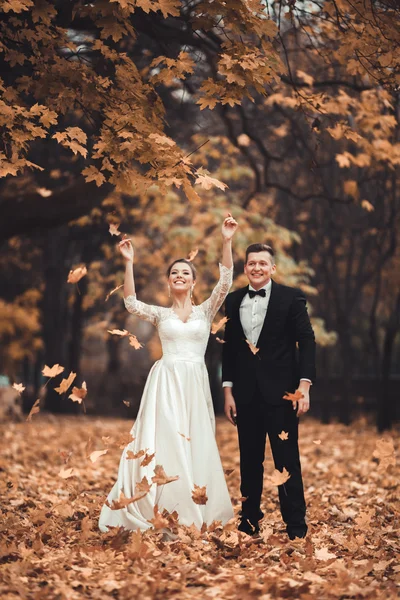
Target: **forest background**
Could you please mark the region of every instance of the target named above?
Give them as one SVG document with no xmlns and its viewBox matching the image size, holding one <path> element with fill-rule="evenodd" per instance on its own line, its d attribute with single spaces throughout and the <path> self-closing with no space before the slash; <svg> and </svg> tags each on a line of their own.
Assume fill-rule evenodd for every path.
<svg viewBox="0 0 400 600">
<path fill-rule="evenodd" d="M 241 286 L 244 251 L 248 244 L 260 240 L 275 247 L 278 267 L 276 280 L 305 290 L 318 342 L 318 380 L 312 391 L 312 414 L 326 422 L 336 417 L 346 425 L 361 412 L 372 416 L 382 431 L 399 418 L 400 361 L 399 140 L 399 8 L 396 0 L 244 1 L 115 0 L 98 2 L 0 1 L 0 131 L 0 261 L 2 276 L 0 308 L 0 372 L 5 391 L 18 382 L 26 412 L 40 398 L 40 406 L 52 412 L 86 411 L 90 413 L 135 416 L 149 366 L 161 353 L 154 329 L 130 317 L 123 307 L 122 290 L 112 291 L 123 283 L 123 263 L 115 247 L 122 234 L 130 236 L 136 249 L 135 271 L 139 298 L 150 303 L 168 304 L 165 270 L 170 261 L 199 249 L 193 260 L 200 273 L 194 301 L 202 302 L 215 284 L 221 247 L 219 227 L 228 210 L 241 223 L 235 242 L 235 287 Z M 219 332 L 210 339 L 207 358 L 216 408 L 221 408 Z M 109 334 L 113 329 L 130 331 L 144 346 L 138 350 L 129 343 L 129 337 Z M 59 363 L 65 371 L 49 383 L 42 369 Z M 63 377 L 76 387 L 75 398 L 68 398 L 72 391 L 59 383 Z"/>
</svg>

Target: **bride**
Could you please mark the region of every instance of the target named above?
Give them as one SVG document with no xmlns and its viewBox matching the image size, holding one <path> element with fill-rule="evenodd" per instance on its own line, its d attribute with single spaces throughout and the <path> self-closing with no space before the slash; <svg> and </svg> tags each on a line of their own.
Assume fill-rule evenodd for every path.
<svg viewBox="0 0 400 600">
<path fill-rule="evenodd" d="M 107 532 L 109 526 L 143 530 L 151 528 L 156 511 L 178 512 L 178 523 L 189 526 L 193 524 L 199 529 L 215 520 L 225 523 L 234 516 L 215 438 L 215 421 L 210 388 L 204 357 L 212 322 L 231 286 L 233 269 L 231 243 L 238 224 L 229 213 L 222 226 L 223 250 L 219 280 L 210 297 L 198 306 L 192 305 L 191 297 L 196 281 L 196 272 L 192 263 L 184 259 L 175 260 L 167 271 L 172 306 L 167 308 L 146 304 L 136 299 L 133 271 L 134 250 L 129 239 L 121 240 L 119 248 L 126 262 L 124 289 L 124 303 L 129 312 L 152 323 L 158 329 L 163 351 L 162 358 L 153 365 L 147 380 L 137 418 L 131 432 L 133 439 L 125 448 L 121 456 L 117 480 L 101 510 L 99 525 L 101 531 Z M 194 491 L 200 492 L 195 485 L 205 489 L 205 504 L 196 503 L 192 497 Z M 164 485 L 155 472 L 160 473 L 158 465 L 162 466 L 166 475 L 178 478 Z"/>
</svg>

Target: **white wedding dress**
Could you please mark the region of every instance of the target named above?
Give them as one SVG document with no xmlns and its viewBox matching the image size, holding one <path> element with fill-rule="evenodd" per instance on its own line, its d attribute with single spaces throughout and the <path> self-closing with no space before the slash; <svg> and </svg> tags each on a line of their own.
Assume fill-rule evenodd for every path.
<svg viewBox="0 0 400 600">
<path fill-rule="evenodd" d="M 215 520 L 225 523 L 234 516 L 215 438 L 215 421 L 208 375 L 204 358 L 212 321 L 223 302 L 232 284 L 232 270 L 220 265 L 220 278 L 209 299 L 198 306 L 194 306 L 189 319 L 184 323 L 172 309 L 149 305 L 137 300 L 135 295 L 125 298 L 125 305 L 128 311 L 152 323 L 157 327 L 163 350 L 162 358 L 154 364 L 148 376 L 137 418 L 131 432 L 134 440 L 126 446 L 121 457 L 117 480 L 107 498 L 109 504 L 118 499 L 121 491 L 128 498 L 134 497 L 136 484 L 146 477 L 151 485 L 155 465 L 161 465 L 168 476 L 178 476 L 179 479 L 165 485 L 152 484 L 146 496 L 124 508 L 113 510 L 105 504 L 102 508 L 99 521 L 100 530 L 106 532 L 109 526 L 144 530 L 152 527 L 150 520 L 154 518 L 155 504 L 161 513 L 166 508 L 169 512 L 178 511 L 179 523 L 189 526 L 193 524 L 198 528 Z M 206 486 L 207 502 L 201 505 L 194 502 L 191 496 L 195 486 Z M 144 456 L 134 459 L 126 457 L 129 450 L 136 454 L 143 449 L 149 455 L 155 453 L 154 459 L 146 466 L 140 466 Z"/>
</svg>

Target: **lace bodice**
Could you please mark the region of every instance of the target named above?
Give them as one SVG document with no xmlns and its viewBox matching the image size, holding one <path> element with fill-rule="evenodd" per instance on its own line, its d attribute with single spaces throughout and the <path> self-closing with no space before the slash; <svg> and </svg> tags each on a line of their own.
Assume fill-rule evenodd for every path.
<svg viewBox="0 0 400 600">
<path fill-rule="evenodd" d="M 211 324 L 227 295 L 232 284 L 233 269 L 229 269 L 220 264 L 220 278 L 211 295 L 206 301 L 197 306 L 193 306 L 192 312 L 187 321 L 183 322 L 170 306 L 169 308 L 146 304 L 136 299 L 136 295 L 131 295 L 124 299 L 125 306 L 130 313 L 150 322 L 157 327 L 163 350 L 163 357 L 169 357 L 178 360 L 185 360 L 198 362 L 203 360 L 210 332 Z"/>
</svg>

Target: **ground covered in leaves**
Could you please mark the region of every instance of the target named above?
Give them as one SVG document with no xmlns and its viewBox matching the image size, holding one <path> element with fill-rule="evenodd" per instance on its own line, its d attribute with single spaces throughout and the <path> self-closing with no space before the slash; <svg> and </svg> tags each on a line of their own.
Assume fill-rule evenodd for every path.
<svg viewBox="0 0 400 600">
<path fill-rule="evenodd" d="M 116 476 L 121 449 L 131 425 L 128 421 L 88 417 L 57 417 L 38 414 L 28 423 L 1 425 L 2 453 L 0 461 L 1 517 L 0 531 L 1 573 L 0 595 L 4 600 L 19 597 L 36 599 L 115 598 L 119 599 L 198 598 L 258 598 L 265 600 L 280 598 L 342 598 L 398 598 L 400 590 L 400 516 L 399 487 L 398 432 L 394 431 L 383 440 L 363 421 L 348 428 L 336 424 L 324 425 L 306 419 L 301 425 L 301 449 L 310 531 L 306 540 L 289 541 L 284 533 L 277 502 L 277 492 L 267 480 L 274 470 L 271 455 L 267 452 L 265 465 L 266 483 L 263 508 L 265 513 L 261 537 L 253 538 L 237 533 L 234 522 L 223 528 L 215 524 L 202 533 L 193 528 L 177 528 L 178 539 L 171 542 L 162 541 L 162 532 L 130 533 L 118 529 L 104 535 L 96 529 L 99 511 Z M 218 422 L 218 441 L 234 508 L 238 511 L 240 497 L 236 430 L 221 418 Z"/>
</svg>

